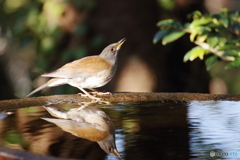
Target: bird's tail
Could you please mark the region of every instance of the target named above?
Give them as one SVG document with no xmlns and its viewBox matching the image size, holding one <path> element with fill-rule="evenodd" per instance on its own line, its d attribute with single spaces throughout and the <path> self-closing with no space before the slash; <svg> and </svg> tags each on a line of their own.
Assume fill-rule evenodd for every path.
<svg viewBox="0 0 240 160">
<path fill-rule="evenodd" d="M 25 97 L 28 97 L 41 90 L 48 86 L 48 82 L 46 83 L 34 90 Z"/>
<path fill-rule="evenodd" d="M 54 78 L 52 79 L 51 79 L 46 83 L 36 89 L 27 95 L 26 97 L 28 97 L 37 92 L 45 88 L 46 87 L 52 87 L 61 85 L 66 84 L 67 84 L 67 79 Z"/>
</svg>

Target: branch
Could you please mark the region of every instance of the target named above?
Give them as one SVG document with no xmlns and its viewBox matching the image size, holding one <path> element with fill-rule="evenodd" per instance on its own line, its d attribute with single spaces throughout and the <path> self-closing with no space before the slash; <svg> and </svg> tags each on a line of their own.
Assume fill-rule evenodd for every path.
<svg viewBox="0 0 240 160">
<path fill-rule="evenodd" d="M 225 51 L 220 51 L 216 50 L 218 49 L 217 47 L 215 48 L 210 47 L 210 45 L 206 43 L 197 41 L 194 41 L 195 44 L 201 47 L 206 50 L 207 50 L 216 55 L 222 59 L 226 61 L 233 61 L 236 59 L 232 56 L 223 56 L 224 52 Z"/>
<path fill-rule="evenodd" d="M 240 99 L 240 95 L 226 94 L 210 94 L 188 93 L 152 93 L 136 92 L 133 92 L 129 93 L 115 93 L 112 95 L 108 95 L 98 96 L 99 98 L 103 98 L 104 101 L 113 102 L 135 102 L 166 101 L 170 100 L 177 101 L 191 101 L 195 100 L 199 101 L 214 100 L 222 100 L 239 101 Z M 50 104 L 61 104 L 74 103 L 89 102 L 92 100 L 86 97 L 82 97 L 79 95 L 55 95 L 53 96 L 38 97 L 28 98 L 18 99 L 8 100 L 4 100 L 0 101 L 0 111 L 4 111 L 5 110 L 21 108 L 35 106 L 40 106 Z"/>
</svg>

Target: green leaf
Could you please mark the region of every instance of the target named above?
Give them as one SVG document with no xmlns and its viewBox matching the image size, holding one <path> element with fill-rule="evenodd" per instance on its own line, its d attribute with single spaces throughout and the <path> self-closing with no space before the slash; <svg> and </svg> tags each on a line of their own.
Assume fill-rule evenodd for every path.
<svg viewBox="0 0 240 160">
<path fill-rule="evenodd" d="M 208 35 L 204 34 L 205 35 L 198 35 L 197 40 L 199 42 L 203 42 L 207 39 Z"/>
<path fill-rule="evenodd" d="M 233 43 L 238 43 L 239 45 L 240 41 L 240 38 L 236 38 L 234 37 L 230 40 L 232 44 Z"/>
<path fill-rule="evenodd" d="M 239 56 L 239 51 L 233 50 L 227 50 L 229 51 L 225 51 L 223 55 L 224 56 Z"/>
<path fill-rule="evenodd" d="M 218 37 L 219 43 L 218 42 L 219 46 L 224 46 L 225 45 L 227 40 L 225 40 L 227 39 L 223 37 L 219 37 L 219 39 Z"/>
<path fill-rule="evenodd" d="M 225 66 L 225 69 L 234 68 L 240 68 L 240 57 L 236 57 L 234 61 L 229 63 Z"/>
<path fill-rule="evenodd" d="M 211 37 L 207 38 L 207 42 L 210 46 L 210 47 L 214 48 L 218 43 L 218 37 L 213 36 L 209 36 Z"/>
<path fill-rule="evenodd" d="M 200 19 L 196 19 L 190 24 L 189 28 L 195 28 L 196 26 L 200 26 L 205 25 L 211 22 L 213 20 L 211 18 L 207 18 L 203 17 Z"/>
<path fill-rule="evenodd" d="M 207 71 L 209 71 L 211 67 L 215 66 L 214 65 L 214 63 L 215 65 L 218 60 L 217 58 L 219 58 L 215 55 L 208 57 L 205 61 L 205 63 Z"/>
<path fill-rule="evenodd" d="M 168 34 L 167 34 L 163 37 L 162 44 L 165 45 L 168 43 L 169 43 L 176 40 L 184 35 L 186 32 L 181 30 L 171 30 L 173 31 L 169 31 Z"/>
<path fill-rule="evenodd" d="M 225 16 L 222 12 L 222 14 L 216 14 L 212 15 L 213 19 L 213 23 L 214 23 L 220 26 L 225 26 L 223 27 L 227 28 L 229 23 L 229 19 L 228 18 L 226 14 Z"/>
<path fill-rule="evenodd" d="M 11 130 L 9 131 L 8 131 L 5 133 L 4 142 L 5 143 L 9 145 L 10 144 L 16 144 L 20 145 L 24 147 L 28 147 L 28 145 L 26 141 L 24 139 L 21 134 L 20 134 L 15 130 Z"/>
<path fill-rule="evenodd" d="M 193 42 L 194 42 L 194 40 L 198 33 L 199 35 L 199 32 L 195 31 L 193 31 L 190 35 L 190 41 Z"/>
<path fill-rule="evenodd" d="M 198 46 L 197 46 L 193 48 L 185 54 L 183 61 L 185 62 L 189 60 L 192 61 L 197 58 L 199 57 L 201 60 L 203 59 L 205 51 L 204 49 Z"/>
<path fill-rule="evenodd" d="M 223 8 L 222 10 L 221 8 L 221 13 L 223 14 L 227 14 L 228 13 L 228 9 L 227 8 Z"/>
<path fill-rule="evenodd" d="M 221 47 L 220 46 L 218 50 L 220 51 L 233 50 L 239 50 L 240 52 L 240 47 L 232 44 L 227 44 L 225 45 Z"/>
<path fill-rule="evenodd" d="M 170 29 L 182 29 L 183 28 L 181 23 L 172 19 L 167 19 L 165 20 L 159 21 L 157 24 L 157 26 L 161 28 L 162 29 L 167 29 L 165 28 Z"/>
<path fill-rule="evenodd" d="M 170 30 L 161 30 L 159 31 L 154 35 L 153 42 L 155 44 L 166 35 L 169 31 Z"/>
<path fill-rule="evenodd" d="M 221 19 L 219 19 L 219 21 L 226 29 L 228 27 L 229 21 L 226 17 L 221 17 Z"/>
<path fill-rule="evenodd" d="M 202 13 L 199 11 L 197 10 L 195 11 L 187 16 L 189 17 L 187 18 L 191 18 L 192 17 L 194 19 L 200 19 L 198 18 L 202 17 Z"/>
<path fill-rule="evenodd" d="M 165 19 L 167 20 L 162 20 L 157 23 L 158 28 L 159 27 L 163 25 L 170 24 L 171 24 L 175 21 L 172 19 Z"/>
</svg>

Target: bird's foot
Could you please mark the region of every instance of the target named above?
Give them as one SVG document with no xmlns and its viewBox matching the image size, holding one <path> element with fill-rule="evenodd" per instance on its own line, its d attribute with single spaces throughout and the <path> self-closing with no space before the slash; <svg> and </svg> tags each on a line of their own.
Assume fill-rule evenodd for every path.
<svg viewBox="0 0 240 160">
<path fill-rule="evenodd" d="M 92 95 L 112 95 L 112 93 L 108 92 L 91 92 Z"/>
<path fill-rule="evenodd" d="M 94 101 L 102 101 L 102 98 L 100 98 L 93 96 L 89 94 L 85 94 L 79 93 L 78 94 L 84 97 L 86 97 L 90 98 Z"/>
<path fill-rule="evenodd" d="M 90 102 L 82 102 L 78 104 L 81 105 L 88 106 L 96 103 L 101 104 L 99 103 L 104 104 L 110 105 L 111 104 L 109 101 L 105 101 L 101 98 L 95 97 L 91 95 L 81 94 L 83 93 L 77 93 L 80 95 L 84 97 L 87 97 L 92 99 L 92 101 Z"/>
</svg>

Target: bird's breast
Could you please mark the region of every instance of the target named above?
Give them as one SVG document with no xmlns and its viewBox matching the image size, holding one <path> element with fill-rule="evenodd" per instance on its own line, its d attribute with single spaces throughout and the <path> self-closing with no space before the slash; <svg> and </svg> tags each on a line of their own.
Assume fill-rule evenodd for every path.
<svg viewBox="0 0 240 160">
<path fill-rule="evenodd" d="M 97 73 L 87 74 L 82 74 L 77 78 L 69 79 L 68 82 L 71 85 L 76 87 L 87 88 L 96 88 L 101 87 L 108 83 L 112 78 L 114 75 L 116 71 L 116 67 L 114 64 L 114 66 L 101 71 Z"/>
<path fill-rule="evenodd" d="M 93 127 L 82 127 L 79 129 L 76 128 L 76 130 L 69 133 L 72 133 L 78 137 L 90 140 L 91 141 L 97 142 L 106 139 L 107 135 L 108 137 L 110 133 L 109 133 L 105 131 L 101 131 Z"/>
</svg>

